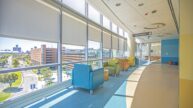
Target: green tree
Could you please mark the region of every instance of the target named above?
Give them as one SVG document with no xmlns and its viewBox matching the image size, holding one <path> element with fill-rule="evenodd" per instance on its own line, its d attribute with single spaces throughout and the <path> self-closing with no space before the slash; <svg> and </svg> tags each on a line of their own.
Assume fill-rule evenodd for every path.
<svg viewBox="0 0 193 108">
<path fill-rule="evenodd" d="M 8 61 L 7 62 L 7 58 L 0 58 L 0 65 L 3 67 L 6 65 Z"/>
<path fill-rule="evenodd" d="M 48 68 L 42 68 L 41 70 L 40 68 L 40 73 L 45 81 L 46 81 L 46 84 L 49 85 L 52 83 L 52 79 L 51 78 L 53 74 L 51 70 Z"/>
<path fill-rule="evenodd" d="M 18 79 L 18 75 L 14 73 L 10 73 L 8 74 L 4 74 L 0 75 L 0 82 L 3 83 L 8 83 L 10 86 L 11 87 L 13 82 L 14 82 Z"/>
<path fill-rule="evenodd" d="M 18 59 L 14 58 L 12 64 L 14 68 L 19 66 L 20 64 Z"/>
<path fill-rule="evenodd" d="M 44 77 L 42 78 L 47 79 L 51 78 L 52 74 L 51 70 L 48 68 L 43 68 L 41 69 L 40 70 L 40 74 Z"/>
</svg>

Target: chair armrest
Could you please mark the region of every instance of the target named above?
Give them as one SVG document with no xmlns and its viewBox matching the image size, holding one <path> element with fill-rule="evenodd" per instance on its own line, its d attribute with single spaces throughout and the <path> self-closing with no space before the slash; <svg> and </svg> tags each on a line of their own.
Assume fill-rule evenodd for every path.
<svg viewBox="0 0 193 108">
<path fill-rule="evenodd" d="M 104 82 L 104 68 L 99 68 L 101 69 L 92 70 L 94 71 L 90 72 L 90 88 L 93 89 L 100 85 Z"/>
</svg>

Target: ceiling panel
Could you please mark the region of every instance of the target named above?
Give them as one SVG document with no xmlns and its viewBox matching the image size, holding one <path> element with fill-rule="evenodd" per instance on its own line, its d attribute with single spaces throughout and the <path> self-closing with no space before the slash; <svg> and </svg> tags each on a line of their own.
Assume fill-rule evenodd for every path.
<svg viewBox="0 0 193 108">
<path fill-rule="evenodd" d="M 132 31 L 132 33 L 151 32 L 152 32 L 151 41 L 155 41 L 170 37 L 173 38 L 178 36 L 178 34 L 173 19 L 168 2 L 167 0 L 89 0 L 92 4 L 96 6 L 96 8 L 100 10 L 105 14 L 109 14 L 109 19 L 113 19 L 113 21 L 119 25 L 125 26 L 125 28 Z M 177 14 L 178 12 L 178 5 L 175 1 L 175 3 L 173 3 L 175 7 L 174 8 Z M 151 28 L 149 29 L 144 29 L 144 27 L 146 27 Z M 151 29 L 152 28 L 152 27 L 157 29 Z M 145 37 L 147 38 L 147 36 L 143 36 Z M 146 39 L 142 39 L 145 40 L 147 40 Z M 171 0 L 174 1 L 176 0 Z M 113 17 L 115 18 L 110 18 Z"/>
</svg>

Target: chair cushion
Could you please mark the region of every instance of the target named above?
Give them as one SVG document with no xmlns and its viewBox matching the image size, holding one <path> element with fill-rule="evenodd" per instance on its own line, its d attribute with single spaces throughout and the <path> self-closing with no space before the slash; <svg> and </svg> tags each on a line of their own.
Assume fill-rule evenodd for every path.
<svg viewBox="0 0 193 108">
<path fill-rule="evenodd" d="M 110 66 L 114 66 L 117 65 L 118 61 L 117 59 L 112 59 L 108 61 L 108 65 Z"/>
</svg>

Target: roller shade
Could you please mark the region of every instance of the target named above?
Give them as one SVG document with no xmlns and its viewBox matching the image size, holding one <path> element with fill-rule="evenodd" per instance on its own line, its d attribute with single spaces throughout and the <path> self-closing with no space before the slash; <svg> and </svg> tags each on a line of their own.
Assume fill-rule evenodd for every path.
<svg viewBox="0 0 193 108">
<path fill-rule="evenodd" d="M 123 50 L 122 51 L 124 50 L 124 39 L 121 39 L 120 37 L 119 42 L 119 50 Z"/>
<path fill-rule="evenodd" d="M 124 50 L 127 51 L 128 49 L 127 44 L 127 40 L 124 40 Z"/>
<path fill-rule="evenodd" d="M 112 39 L 112 49 L 114 49 L 118 50 L 118 38 L 115 36 L 113 36 Z"/>
<path fill-rule="evenodd" d="M 88 32 L 88 39 L 92 41 L 99 42 L 101 42 L 101 30 L 100 29 L 95 27 L 91 25 L 89 25 Z"/>
<path fill-rule="evenodd" d="M 86 44 L 86 23 L 81 20 L 69 15 L 69 14 L 63 12 L 62 23 L 62 41 L 63 39 L 62 43 L 65 44 L 77 45 L 81 46 L 85 46 Z"/>
<path fill-rule="evenodd" d="M 34 0 L 0 0 L 0 36 L 10 37 L 17 38 L 42 41 L 54 42 L 58 42 L 59 38 L 59 10 L 55 8 L 45 4 L 38 2 Z"/>
<path fill-rule="evenodd" d="M 111 35 L 109 33 L 105 32 L 103 32 L 103 48 L 110 49 L 111 49 Z"/>
</svg>

